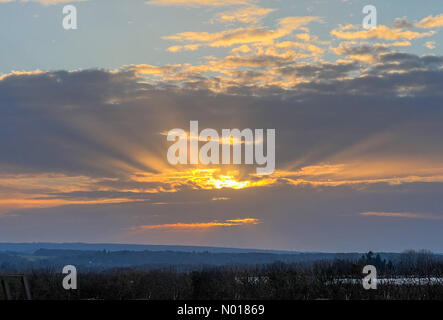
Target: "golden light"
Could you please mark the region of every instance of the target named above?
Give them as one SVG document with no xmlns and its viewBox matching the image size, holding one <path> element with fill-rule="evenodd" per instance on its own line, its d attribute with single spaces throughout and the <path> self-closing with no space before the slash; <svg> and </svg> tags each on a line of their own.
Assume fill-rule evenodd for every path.
<svg viewBox="0 0 443 320">
<path fill-rule="evenodd" d="M 212 177 L 205 182 L 206 185 L 213 186 L 217 189 L 228 188 L 237 189 L 241 189 L 245 188 L 249 186 L 251 182 L 249 181 L 240 181 L 236 180 L 233 176 L 225 175 L 220 175 L 216 178 Z"/>
<path fill-rule="evenodd" d="M 134 230 L 153 230 L 157 229 L 174 230 L 194 230 L 201 229 L 201 230 L 218 227 L 236 227 L 250 225 L 256 225 L 262 222 L 258 219 L 254 218 L 245 218 L 241 219 L 233 219 L 221 221 L 200 222 L 186 223 L 179 222 L 170 224 L 150 225 L 142 225 L 134 228 Z"/>
<path fill-rule="evenodd" d="M 206 190 L 227 188 L 232 189 L 242 189 L 246 188 L 270 185 L 276 181 L 274 178 L 259 178 L 249 175 L 247 179 L 241 179 L 240 171 L 236 169 L 224 172 L 219 168 L 209 168 L 205 169 L 195 168 L 194 169 L 182 170 L 173 171 L 173 170 L 166 171 L 158 174 L 150 173 L 137 173 L 131 176 L 131 180 L 139 182 L 152 182 L 164 184 L 175 190 L 181 186 L 189 186 L 194 189 L 204 189 Z"/>
</svg>

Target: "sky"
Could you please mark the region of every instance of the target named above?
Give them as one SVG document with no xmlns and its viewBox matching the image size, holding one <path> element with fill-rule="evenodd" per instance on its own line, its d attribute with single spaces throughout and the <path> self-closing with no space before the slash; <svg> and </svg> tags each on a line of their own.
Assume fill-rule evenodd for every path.
<svg viewBox="0 0 443 320">
<path fill-rule="evenodd" d="M 0 242 L 68 242 L 172 244 L 330 252 L 399 251 L 424 248 L 443 253 L 443 91 L 443 6 L 441 1 L 372 1 L 338 0 L 334 1 L 244 0 L 83 0 L 0 0 Z M 199 129 L 275 129 L 275 171 L 268 175 L 256 175 L 256 164 L 170 164 L 167 159 L 168 147 L 167 132 L 178 127 L 189 133 L 189 121 L 199 121 Z M 63 7 L 69 4 L 76 8 L 78 25 L 76 30 L 63 29 Z M 363 29 L 363 7 L 369 4 L 377 9 L 377 27 Z"/>
</svg>

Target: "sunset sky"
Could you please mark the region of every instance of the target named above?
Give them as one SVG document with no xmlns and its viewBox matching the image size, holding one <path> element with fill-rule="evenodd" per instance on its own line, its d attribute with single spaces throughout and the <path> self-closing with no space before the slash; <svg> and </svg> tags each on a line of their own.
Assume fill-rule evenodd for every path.
<svg viewBox="0 0 443 320">
<path fill-rule="evenodd" d="M 396 251 L 425 248 L 443 253 L 443 3 L 439 0 L 422 1 L 288 0 L 83 0 L 0 0 L 0 242 L 98 242 L 196 245 L 308 251 Z M 189 122 L 197 119 L 200 128 L 276 129 L 276 170 L 270 175 L 257 176 L 255 165 L 170 165 L 167 160 L 167 131 L 176 128 L 189 129 Z M 68 3 L 77 7 L 78 30 L 64 30 L 62 9 Z M 363 7 L 369 3 L 377 7 L 377 29 L 362 29 Z"/>
</svg>

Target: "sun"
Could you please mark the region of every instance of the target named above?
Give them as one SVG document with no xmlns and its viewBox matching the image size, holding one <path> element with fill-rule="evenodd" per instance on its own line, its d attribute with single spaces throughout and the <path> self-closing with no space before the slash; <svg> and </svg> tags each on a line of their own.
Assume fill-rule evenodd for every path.
<svg viewBox="0 0 443 320">
<path fill-rule="evenodd" d="M 261 179 L 257 180 L 249 179 L 241 180 L 239 170 L 231 170 L 226 172 L 222 172 L 219 168 L 211 168 L 209 169 L 195 169 L 191 170 L 191 175 L 189 179 L 194 183 L 200 188 L 205 189 L 221 189 L 225 188 L 234 189 L 243 189 L 251 187 L 262 186 L 275 182 L 274 179 Z"/>
<path fill-rule="evenodd" d="M 228 188 L 237 189 L 241 189 L 245 188 L 249 186 L 251 182 L 247 180 L 245 181 L 240 181 L 236 180 L 233 176 L 223 175 L 221 175 L 216 178 L 212 178 L 207 181 L 207 183 L 211 184 L 217 189 Z"/>
</svg>

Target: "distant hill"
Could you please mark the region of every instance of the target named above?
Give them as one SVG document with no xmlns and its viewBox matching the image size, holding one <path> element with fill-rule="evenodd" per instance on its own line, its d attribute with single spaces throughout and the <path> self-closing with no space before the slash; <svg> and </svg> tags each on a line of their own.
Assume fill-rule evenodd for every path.
<svg viewBox="0 0 443 320">
<path fill-rule="evenodd" d="M 6 272 L 45 269 L 61 270 L 66 265 L 74 265 L 81 270 L 106 270 L 118 268 L 139 268 L 148 269 L 173 267 L 182 271 L 194 270 L 204 266 L 249 265 L 264 265 L 279 262 L 285 263 L 310 262 L 340 258 L 348 260 L 357 260 L 362 255 L 355 253 L 342 254 L 326 253 L 301 253 L 281 254 L 262 252 L 222 252 L 194 251 L 190 252 L 165 250 L 161 251 L 134 251 L 130 250 L 116 251 L 71 250 L 67 249 L 39 249 L 32 253 L 8 252 L 0 253 L 0 271 Z"/>
<path fill-rule="evenodd" d="M 302 252 L 229 248 L 189 246 L 144 245 L 126 244 L 98 244 L 76 243 L 0 243 L 0 272 L 10 272 L 26 270 L 51 268 L 57 270 L 66 265 L 71 264 L 83 269 L 105 270 L 117 268 L 142 268 L 146 269 L 172 267 L 182 270 L 191 270 L 205 266 L 244 265 L 264 265 L 278 262 L 289 263 L 311 263 L 317 261 L 338 259 L 356 262 L 364 253 L 336 253 Z M 379 253 L 381 259 L 394 261 L 401 255 L 397 253 L 384 253 Z"/>
<path fill-rule="evenodd" d="M 113 252 L 114 251 L 166 251 L 189 252 L 201 252 L 224 253 L 241 253 L 256 252 L 282 254 L 296 254 L 300 252 L 277 250 L 247 249 L 201 246 L 159 245 L 120 244 L 113 244 L 67 243 L 0 243 L 0 252 L 5 251 L 25 253 L 29 254 L 41 249 L 68 250 L 99 251 L 105 250 Z"/>
</svg>

